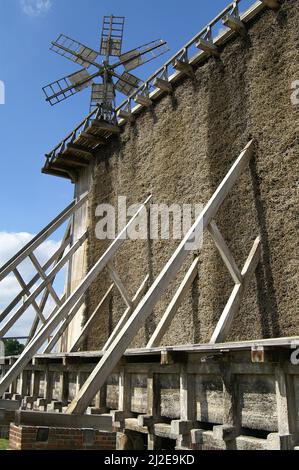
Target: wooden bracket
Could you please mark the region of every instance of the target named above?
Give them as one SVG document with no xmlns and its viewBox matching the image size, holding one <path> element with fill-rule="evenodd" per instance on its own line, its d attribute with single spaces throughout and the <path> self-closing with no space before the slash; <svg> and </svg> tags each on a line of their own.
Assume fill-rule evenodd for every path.
<svg viewBox="0 0 299 470">
<path fill-rule="evenodd" d="M 234 15 L 230 15 L 228 14 L 223 18 L 222 22 L 224 25 L 237 33 L 243 35 L 241 36 L 246 36 L 247 32 L 246 26 L 245 25 L 240 19 L 240 18 Z"/>
<path fill-rule="evenodd" d="M 218 57 L 220 56 L 219 48 L 211 41 L 209 41 L 205 39 L 199 39 L 197 43 L 196 42 L 196 47 L 201 50 L 210 55 Z"/>
</svg>

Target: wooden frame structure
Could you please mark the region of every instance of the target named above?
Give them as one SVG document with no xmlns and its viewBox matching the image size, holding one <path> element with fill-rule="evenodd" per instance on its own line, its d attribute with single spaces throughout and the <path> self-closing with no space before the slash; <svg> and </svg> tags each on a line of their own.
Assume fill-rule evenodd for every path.
<svg viewBox="0 0 299 470">
<path fill-rule="evenodd" d="M 235 35 L 247 36 L 247 24 L 257 15 L 266 8 L 276 11 L 280 8 L 279 0 L 258 0 L 244 13 L 240 15 L 240 6 L 242 6 L 242 0 L 234 0 L 223 11 L 198 33 L 161 67 L 142 84 L 138 89 L 116 108 L 115 124 L 105 123 L 103 110 L 99 107 L 92 112 L 52 150 L 46 156 L 46 162 L 42 171 L 45 173 L 70 179 L 75 182 L 81 170 L 90 164 L 97 148 L 108 143 L 110 137 L 121 131 L 121 127 L 127 122 L 133 123 L 136 117 L 142 110 L 151 107 L 164 93 L 172 93 L 174 86 L 184 75 L 194 79 L 194 67 L 213 56 L 218 58 L 225 44 Z M 223 32 L 223 24 L 226 28 Z M 220 27 L 222 32 L 218 33 Z"/>
<path fill-rule="evenodd" d="M 260 260 L 260 238 L 257 237 L 242 271 L 240 271 L 214 219 L 220 207 L 248 164 L 254 152 L 254 139 L 245 147 L 175 252 L 152 285 L 148 287 L 149 277 L 145 278 L 132 300 L 113 265 L 113 258 L 124 242 L 127 232 L 135 220 L 151 201 L 151 194 L 147 199 L 78 286 L 63 303 L 49 285 L 58 269 L 86 239 L 86 233 L 75 243 L 66 256 L 60 260 L 48 277 L 32 252 L 37 245 L 36 241 L 0 272 L 2 276 L 16 269 L 16 264 L 28 255 L 38 272 L 43 282 L 23 305 L 33 304 L 39 314 L 38 306 L 34 303 L 37 294 L 47 287 L 47 294 L 52 296 L 57 302 L 56 308 L 28 344 L 23 352 L 0 383 L 0 395 L 4 393 L 11 382 L 15 380 L 27 364 L 47 341 L 49 342 L 44 349 L 44 354 L 50 354 L 84 302 L 87 290 L 105 267 L 113 282 L 100 302 L 71 348 L 71 352 L 79 351 L 95 319 L 100 313 L 102 307 L 109 297 L 114 287 L 117 288 L 127 308 L 113 332 L 103 348 L 103 356 L 67 410 L 71 414 L 83 414 L 91 401 L 118 363 L 140 328 L 151 314 L 156 304 L 162 297 L 170 284 L 176 277 L 185 260 L 193 253 L 193 259 L 190 267 L 159 323 L 147 346 L 148 349 L 158 346 L 197 275 L 197 271 L 199 259 L 198 252 L 204 231 L 208 230 L 234 282 L 235 286 L 211 338 L 211 344 L 223 342 L 227 336 L 235 314 L 240 306 L 244 291 Z M 0 331 L 5 333 L 24 310 L 24 305 L 16 313 Z M 29 290 L 27 285 L 22 284 L 25 293 Z M 87 195 L 75 207 L 85 202 Z M 43 235 L 38 238 L 39 242 L 45 239 Z M 52 228 L 45 234 L 51 233 Z"/>
<path fill-rule="evenodd" d="M 71 241 L 71 224 L 67 230 L 60 248 L 44 266 L 39 263 L 34 253 L 35 249 L 87 200 L 88 195 L 70 206 L 15 257 L 0 270 L 0 281 L 13 272 L 23 291 L 0 315 L 0 322 L 7 318 L 20 301 L 23 295 L 29 296 L 23 306 L 19 307 L 0 329 L 0 337 L 6 334 L 30 305 L 34 308 L 36 315 L 25 350 L 16 361 L 11 363 L 10 368 L 0 382 L 0 397 L 14 383 L 43 345 L 50 340 L 44 349 L 44 353 L 50 353 L 84 302 L 87 291 L 99 274 L 106 268 L 113 282 L 91 316 L 70 350 L 73 354 L 81 348 L 94 322 L 115 286 L 124 300 L 126 309 L 114 331 L 103 348 L 99 361 L 81 388 L 78 383 L 77 394 L 66 410 L 67 414 L 84 414 L 89 405 L 120 361 L 135 336 L 177 275 L 188 256 L 192 257 L 189 268 L 160 321 L 146 348 L 147 352 L 158 346 L 197 275 L 199 258 L 197 249 L 187 249 L 197 235 L 208 231 L 235 284 L 234 288 L 216 326 L 210 341 L 211 348 L 224 341 L 228 334 L 234 317 L 240 306 L 244 292 L 259 262 L 261 253 L 261 241 L 259 235 L 255 240 L 242 270 L 237 265 L 230 250 L 215 221 L 218 210 L 248 164 L 254 152 L 254 141 L 250 141 L 243 150 L 197 219 L 155 281 L 150 287 L 147 275 L 134 297 L 130 297 L 112 263 L 113 258 L 123 243 L 127 231 L 141 212 L 150 202 L 152 196 L 148 198 L 74 291 L 67 298 L 58 296 L 53 287 L 55 276 L 87 239 L 87 231 L 65 252 Z M 171 93 L 175 83 L 184 74 L 193 77 L 194 66 L 211 55 L 218 58 L 222 47 L 233 34 L 246 35 L 246 24 L 266 6 L 275 10 L 280 6 L 277 0 L 258 1 L 243 15 L 239 16 L 239 0 L 233 2 L 187 44 L 118 108 L 118 121 L 110 125 L 102 119 L 100 107 L 92 113 L 47 156 L 44 172 L 75 178 L 81 168 L 90 164 L 90 159 L 98 145 L 104 144 L 111 135 L 118 135 L 122 124 L 126 121 L 134 122 L 134 116 L 144 107 L 148 107 L 163 93 Z M 27 285 L 18 269 L 19 264 L 28 257 L 38 273 Z M 44 314 L 45 305 L 50 295 L 57 305 L 47 319 Z M 188 393 L 188 377 L 181 375 L 182 403 Z M 229 29 L 215 38 L 212 33 L 220 21 Z M 125 377 L 121 376 L 122 403 L 120 410 L 125 412 Z M 193 58 L 189 58 L 192 48 L 200 49 Z M 32 294 L 31 289 L 40 279 L 41 283 Z M 185 409 L 183 415 L 188 420 L 189 410 Z M 39 306 L 35 299 L 43 293 Z M 53 265 L 52 271 L 47 276 L 46 271 Z M 132 103 L 138 104 L 133 110 Z M 170 76 L 170 70 L 176 71 Z M 42 325 L 38 331 L 39 321 Z"/>
<path fill-rule="evenodd" d="M 117 326 L 103 349 L 103 356 L 68 409 L 68 413 L 83 414 L 98 390 L 104 385 L 107 378 L 119 361 L 140 328 L 151 314 L 156 304 L 162 297 L 170 284 L 176 277 L 185 260 L 193 253 L 191 266 L 174 296 L 148 344 L 149 349 L 159 344 L 181 303 L 197 275 L 198 253 L 203 233 L 208 230 L 223 260 L 235 283 L 234 289 L 222 314 L 211 339 L 212 344 L 225 340 L 236 312 L 239 308 L 244 290 L 256 268 L 260 258 L 260 237 L 256 238 L 252 249 L 242 271 L 238 268 L 230 251 L 214 220 L 220 207 L 248 164 L 254 152 L 254 141 L 252 140 L 245 147 L 193 225 L 148 291 L 148 275 L 144 280 L 132 300 L 128 294 L 118 274 L 113 267 L 112 260 L 126 239 L 126 234 L 135 220 L 149 203 L 152 196 L 149 196 L 143 204 L 78 286 L 63 303 L 59 303 L 48 319 L 27 345 L 23 352 L 0 383 L 0 395 L 4 393 L 8 386 L 22 371 L 33 357 L 49 339 L 54 334 L 45 348 L 44 353 L 50 353 L 82 305 L 89 288 L 100 273 L 106 268 L 113 282 L 72 347 L 72 352 L 80 348 L 89 330 L 111 292 L 114 286 L 118 289 L 127 307 Z M 19 255 L 0 271 L 3 276 L 15 269 L 18 262 L 29 256 L 43 281 L 25 303 L 2 328 L 1 333 L 6 332 L 29 304 L 34 302 L 37 295 L 44 289 L 58 301 L 57 295 L 48 286 L 62 264 L 63 258 L 47 277 L 32 253 L 38 242 L 45 239 L 43 234 Z M 69 258 L 88 235 L 84 234 L 70 249 L 65 259 Z M 29 288 L 22 283 L 25 292 Z M 50 230 L 46 230 L 45 234 L 52 230 L 53 223 Z M 79 203 L 85 202 L 86 196 Z"/>
<path fill-rule="evenodd" d="M 88 200 L 88 194 L 84 194 L 78 201 L 73 202 L 52 221 L 8 262 L 0 269 L 0 282 L 9 276 L 14 276 L 21 288 L 21 290 L 0 315 L 0 338 L 4 338 L 6 334 L 27 311 L 31 306 L 35 311 L 35 317 L 32 324 L 27 342 L 28 345 L 36 333 L 40 324 L 45 325 L 62 305 L 65 300 L 65 294 L 60 298 L 53 286 L 55 280 L 57 275 L 70 261 L 74 254 L 84 243 L 87 238 L 87 230 L 78 240 L 74 241 L 72 234 L 72 219 L 74 215 Z M 59 247 L 46 263 L 42 266 L 36 256 L 35 251 L 58 229 L 69 219 L 69 222 L 61 243 Z M 29 259 L 37 273 L 26 283 L 20 272 L 20 266 Z M 45 315 L 45 310 L 50 296 L 54 301 L 55 307 L 46 319 Z M 36 299 L 42 294 L 39 306 Z"/>
</svg>

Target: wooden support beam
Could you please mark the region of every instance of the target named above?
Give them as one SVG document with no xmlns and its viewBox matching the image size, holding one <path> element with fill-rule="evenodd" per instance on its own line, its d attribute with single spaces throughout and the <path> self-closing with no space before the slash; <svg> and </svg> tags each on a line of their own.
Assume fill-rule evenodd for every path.
<svg viewBox="0 0 299 470">
<path fill-rule="evenodd" d="M 184 74 L 190 77 L 192 77 L 194 76 L 194 72 L 193 67 L 190 63 L 182 60 L 177 59 L 174 63 L 173 66 L 175 69 Z"/>
<path fill-rule="evenodd" d="M 53 255 L 45 264 L 43 267 L 43 270 L 46 271 L 51 267 L 53 263 L 56 263 L 57 258 L 61 259 L 65 250 L 71 241 L 70 236 L 59 248 Z M 27 292 L 23 289 L 0 315 L 0 322 L 15 308 L 22 299 Z M 40 277 L 38 273 L 27 283 L 26 289 L 30 289 L 39 281 Z M 39 309 L 43 312 L 42 302 L 41 301 Z"/>
<path fill-rule="evenodd" d="M 242 284 L 236 284 L 230 297 L 226 305 L 218 323 L 211 338 L 210 343 L 212 344 L 224 342 L 228 334 L 234 317 L 237 311 L 239 310 L 244 290 L 248 284 L 259 262 L 261 253 L 261 242 L 260 237 L 257 237 L 251 250 L 247 260 L 241 273 L 242 277 Z"/>
<path fill-rule="evenodd" d="M 238 284 L 242 283 L 242 278 L 241 273 L 235 261 L 233 256 L 224 239 L 218 227 L 214 220 L 208 225 L 208 230 L 221 256 L 235 283 Z"/>
<path fill-rule="evenodd" d="M 80 139 L 80 137 L 84 138 L 90 142 L 91 144 L 98 145 L 100 144 L 103 145 L 107 143 L 106 139 L 105 139 L 100 136 L 95 135 L 84 131 L 82 131 L 79 136 Z"/>
<path fill-rule="evenodd" d="M 88 195 L 87 193 L 77 202 L 73 202 L 51 222 L 37 235 L 21 250 L 9 261 L 1 268 L 0 273 L 0 281 L 16 267 L 32 252 L 38 247 L 59 227 L 75 212 L 84 204 L 88 201 Z"/>
<path fill-rule="evenodd" d="M 111 372 L 117 364 L 134 337 L 152 312 L 156 304 L 160 299 L 176 276 L 182 265 L 190 253 L 192 246 L 194 251 L 198 250 L 202 234 L 217 213 L 229 192 L 238 180 L 241 174 L 249 162 L 253 154 L 254 146 L 254 139 L 247 144 L 209 201 L 170 259 L 166 264 L 147 293 L 137 307 L 123 328 L 104 354 L 100 361 L 91 374 L 81 389 L 79 393 L 68 408 L 67 413 L 72 414 L 83 414 L 99 389 L 105 382 Z M 0 383 L 0 394 L 14 371 L 12 368 L 10 372 Z M 198 246 L 195 247 L 194 238 L 198 238 Z"/>
<path fill-rule="evenodd" d="M 280 9 L 281 5 L 279 1 L 280 0 L 261 0 L 261 2 L 269 8 L 275 10 L 276 10 Z"/>
<path fill-rule="evenodd" d="M 112 261 L 111 261 L 107 263 L 107 269 L 112 280 L 119 291 L 121 295 L 127 306 L 131 308 L 132 306 L 132 301 L 129 296 L 127 291 L 118 274 L 114 269 Z"/>
<path fill-rule="evenodd" d="M 92 127 L 94 126 L 100 130 L 109 132 L 113 134 L 120 134 L 121 130 L 117 125 L 114 125 L 102 120 L 93 120 L 91 126 Z"/>
<path fill-rule="evenodd" d="M 47 346 L 44 351 L 45 354 L 50 353 L 56 345 L 59 340 L 64 332 L 71 322 L 83 304 L 85 300 L 85 296 L 82 296 L 78 301 L 72 308 L 67 317 L 62 323 L 59 327 L 55 334 Z"/>
<path fill-rule="evenodd" d="M 198 272 L 198 265 L 199 259 L 200 258 L 196 257 L 184 278 L 181 284 L 170 303 L 160 321 L 157 327 L 149 341 L 146 348 L 151 348 L 159 346 L 162 339 L 170 325 L 177 311 L 181 305 L 187 293 L 191 287 L 193 283 Z"/>
<path fill-rule="evenodd" d="M 30 390 L 30 394 L 33 398 L 35 400 L 39 397 L 40 381 L 40 375 L 41 375 L 39 370 L 33 370 L 31 376 Z M 35 364 L 34 360 L 33 362 L 33 366 Z"/>
<path fill-rule="evenodd" d="M 226 363 L 221 364 L 221 376 L 223 388 L 223 417 L 222 421 L 224 426 L 230 427 L 233 432 L 238 435 L 241 428 L 241 411 L 242 407 L 239 400 L 240 395 L 238 390 L 239 386 L 238 378 L 233 375 L 231 365 Z"/>
<path fill-rule="evenodd" d="M 46 399 L 47 403 L 50 403 L 52 401 L 53 397 L 53 387 L 54 377 L 52 372 L 50 372 L 49 367 L 50 366 L 47 366 L 45 371 L 44 388 L 44 398 Z"/>
<path fill-rule="evenodd" d="M 3 337 L 10 329 L 21 316 L 31 305 L 33 300 L 35 300 L 38 295 L 42 293 L 42 292 L 62 268 L 69 260 L 77 250 L 84 243 L 87 238 L 87 231 L 70 249 L 63 257 L 61 260 L 52 270 L 47 276 L 47 279 L 42 282 L 36 289 L 28 298 L 25 302 L 7 321 L 3 326 L 0 331 L 0 337 Z"/>
<path fill-rule="evenodd" d="M 188 374 L 186 366 L 182 364 L 180 375 L 180 421 L 187 421 L 196 422 L 196 408 L 195 385 L 195 375 Z"/>
<path fill-rule="evenodd" d="M 131 389 L 131 374 L 126 372 L 125 368 L 123 367 L 122 367 L 119 374 L 119 397 L 118 410 L 127 413 L 131 411 L 131 396 L 132 398 Z"/>
<path fill-rule="evenodd" d="M 92 158 L 93 157 L 93 153 L 87 148 L 81 145 L 80 145 L 73 143 L 68 143 L 67 145 L 67 149 L 76 152 L 74 153 L 79 152 L 84 155 L 88 158 Z"/>
<path fill-rule="evenodd" d="M 47 275 L 40 264 L 36 257 L 32 252 L 29 256 L 29 257 L 34 266 L 38 272 L 41 278 L 45 281 L 47 281 Z M 56 304 L 60 306 L 61 305 L 61 301 L 59 297 L 53 287 L 52 283 L 51 282 L 47 284 L 46 288 L 49 292 Z"/>
<path fill-rule="evenodd" d="M 23 290 L 26 294 L 28 296 L 32 295 L 21 275 L 17 268 L 16 267 L 13 271 L 14 274 L 18 282 Z M 41 322 L 44 324 L 46 323 L 46 320 L 41 309 L 40 309 L 35 300 L 32 302 L 32 306 L 36 312 L 37 315 Z"/>
<path fill-rule="evenodd" d="M 126 110 L 119 109 L 117 113 L 117 117 L 131 123 L 135 122 L 135 116 L 131 113 L 133 112 L 124 111 Z"/>
<path fill-rule="evenodd" d="M 151 99 L 147 96 L 140 94 L 136 96 L 135 95 L 134 101 L 140 105 L 146 107 L 151 107 L 153 103 Z"/>
<path fill-rule="evenodd" d="M 172 84 L 167 80 L 160 78 L 156 78 L 156 79 L 154 82 L 154 86 L 167 93 L 171 93 L 173 90 Z"/>
<path fill-rule="evenodd" d="M 89 162 L 85 157 L 75 156 L 74 154 L 66 153 L 59 153 L 53 160 L 50 167 L 54 168 L 66 170 L 73 170 L 71 169 L 79 170 L 80 168 L 84 168 L 88 166 L 89 166 Z"/>
<path fill-rule="evenodd" d="M 70 351 L 71 352 L 76 352 L 82 345 L 87 336 L 90 329 L 102 308 L 105 303 L 110 296 L 114 287 L 114 283 L 109 288 L 104 296 L 90 317 L 84 326 L 78 338 L 75 342 Z"/>
<path fill-rule="evenodd" d="M 294 393 L 295 393 L 294 382 L 292 377 L 287 377 L 285 372 L 281 366 L 277 366 L 275 370 L 275 379 L 276 399 L 277 407 L 278 429 L 279 435 L 284 436 L 291 435 L 296 433 L 296 407 Z"/>
<path fill-rule="evenodd" d="M 68 404 L 69 392 L 69 372 L 65 371 L 62 371 L 60 377 L 60 401 L 61 401 L 63 406 L 65 406 Z"/>
<path fill-rule="evenodd" d="M 228 14 L 224 17 L 222 21 L 223 25 L 229 28 L 233 31 L 243 36 L 247 36 L 247 30 L 245 25 L 238 16 Z"/>
<path fill-rule="evenodd" d="M 150 195 L 124 228 L 84 278 L 76 289 L 48 322 L 44 325 L 33 339 L 24 350 L 14 365 L 10 369 L 0 382 L 0 396 L 4 393 L 12 381 L 18 376 L 49 337 L 66 317 L 70 311 L 82 297 L 90 286 L 104 269 L 107 264 L 115 255 L 118 249 L 122 246 L 126 239 L 127 232 L 135 222 L 143 211 L 145 206 L 151 201 L 153 195 Z M 86 232 L 73 246 L 63 259 L 70 258 L 73 254 L 72 250 L 77 250 L 76 243 L 83 244 L 87 236 Z M 59 264 L 49 275 L 49 280 L 54 271 L 55 274 Z M 104 383 L 98 388 L 92 398 L 94 397 L 97 392 Z M 41 286 L 41 292 L 45 285 Z"/>
<path fill-rule="evenodd" d="M 56 252 L 52 258 L 48 262 L 48 267 L 52 265 L 52 263 L 54 268 L 63 257 L 66 249 L 70 244 L 72 240 L 71 233 L 72 221 L 70 220 L 61 243 L 60 248 Z M 31 327 L 28 339 L 26 345 L 29 343 L 34 336 L 37 330 L 39 323 L 39 318 L 37 314 Z M 42 296 L 39 307 L 42 312 L 43 312 L 45 308 L 50 294 L 49 290 L 45 289 Z M 56 278 L 55 276 L 51 281 L 52 286 Z M 46 264 L 43 269 L 45 273 L 47 269 Z M 64 296 L 61 300 L 62 304 L 65 300 Z"/>
<path fill-rule="evenodd" d="M 218 57 L 220 56 L 219 48 L 211 41 L 210 41 L 203 39 L 199 39 L 197 43 L 196 42 L 196 47 L 201 50 L 210 55 L 212 55 Z"/>
<path fill-rule="evenodd" d="M 132 313 L 133 309 L 136 308 L 148 289 L 149 276 L 147 275 L 132 300 L 132 304 L 133 303 L 132 307 L 128 307 L 119 321 L 113 332 L 110 336 L 103 348 L 103 350 L 106 350 L 114 340 L 117 336 L 121 330 Z"/>
</svg>

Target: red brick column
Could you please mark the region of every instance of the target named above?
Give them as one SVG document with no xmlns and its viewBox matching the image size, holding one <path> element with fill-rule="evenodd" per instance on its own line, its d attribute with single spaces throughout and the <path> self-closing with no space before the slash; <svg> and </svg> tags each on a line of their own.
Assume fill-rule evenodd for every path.
<svg viewBox="0 0 299 470">
<path fill-rule="evenodd" d="M 48 428 L 24 426 L 17 426 L 12 423 L 10 427 L 9 448 L 13 450 L 61 450 L 65 449 L 72 450 L 116 450 L 116 432 L 102 432 L 97 430 L 87 429 L 57 428 Z"/>
</svg>

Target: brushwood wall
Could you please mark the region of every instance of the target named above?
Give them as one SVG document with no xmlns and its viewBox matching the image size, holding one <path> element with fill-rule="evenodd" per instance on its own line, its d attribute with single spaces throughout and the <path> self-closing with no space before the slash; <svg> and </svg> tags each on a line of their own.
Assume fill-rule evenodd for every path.
<svg viewBox="0 0 299 470">
<path fill-rule="evenodd" d="M 255 156 L 219 211 L 216 221 L 241 269 L 257 235 L 262 234 L 262 260 L 247 289 L 239 313 L 235 316 L 228 340 L 241 340 L 298 335 L 298 207 L 299 105 L 291 101 L 292 83 L 299 79 L 298 53 L 299 49 L 299 6 L 297 0 L 286 0 L 278 14 L 267 8 L 250 23 L 247 38 L 236 36 L 224 47 L 220 58 L 211 58 L 196 68 L 193 79 L 186 77 L 176 84 L 172 95 L 166 95 L 138 116 L 135 123 L 125 125 L 119 138 L 113 138 L 107 147 L 102 147 L 97 156 L 92 187 L 90 219 L 91 234 L 88 252 L 90 268 L 109 245 L 95 237 L 95 207 L 104 202 L 117 206 L 117 196 L 127 196 L 129 204 L 143 202 L 149 192 L 153 194 L 153 202 L 168 204 L 178 203 L 205 204 L 212 195 L 245 145 L 252 137 L 257 140 Z M 163 340 L 162 345 L 208 342 L 233 287 L 232 280 L 207 232 L 204 238 L 197 277 Z M 115 266 L 132 297 L 147 274 L 153 282 L 178 245 L 178 240 L 156 241 L 126 241 L 115 259 Z M 89 336 L 86 347 L 91 350 L 101 348 L 126 308 L 116 289 L 104 306 Z M 132 347 L 145 345 L 192 261 L 192 254 L 143 328 L 132 342 Z M 105 271 L 92 286 L 87 302 L 86 319 L 93 311 L 111 283 Z"/>
</svg>

